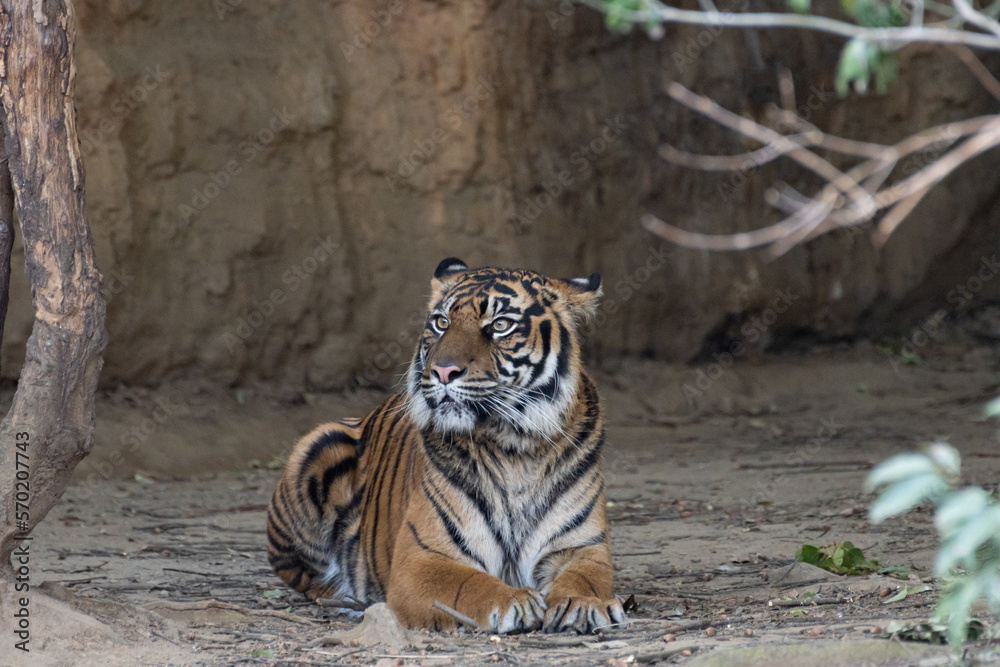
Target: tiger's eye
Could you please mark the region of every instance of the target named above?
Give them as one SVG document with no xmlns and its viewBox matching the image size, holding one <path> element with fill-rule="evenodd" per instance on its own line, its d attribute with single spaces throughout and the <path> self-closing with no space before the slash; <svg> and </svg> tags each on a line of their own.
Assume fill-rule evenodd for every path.
<svg viewBox="0 0 1000 667">
<path fill-rule="evenodd" d="M 513 327 L 514 323 L 510 318 L 498 318 L 492 322 L 491 326 L 494 333 L 506 333 Z"/>
<path fill-rule="evenodd" d="M 448 328 L 449 324 L 449 319 L 445 316 L 440 314 L 435 317 L 434 322 L 435 327 L 442 331 Z"/>
</svg>

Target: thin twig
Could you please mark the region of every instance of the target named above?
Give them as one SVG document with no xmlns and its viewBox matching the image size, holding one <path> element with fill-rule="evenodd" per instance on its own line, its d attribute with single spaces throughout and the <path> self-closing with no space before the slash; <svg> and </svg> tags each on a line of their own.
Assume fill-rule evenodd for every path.
<svg viewBox="0 0 1000 667">
<path fill-rule="evenodd" d="M 143 607 L 150 610 L 165 609 L 173 611 L 194 611 L 205 610 L 213 608 L 233 611 L 252 616 L 265 616 L 277 618 L 290 622 L 302 624 L 313 624 L 319 621 L 281 611 L 264 609 L 253 609 L 212 599 L 206 600 L 188 602 L 166 601 L 158 601 L 145 604 Z"/>
<path fill-rule="evenodd" d="M 433 603 L 433 607 L 442 611 L 448 614 L 463 624 L 475 630 L 480 630 L 479 624 L 476 621 L 444 604 L 436 600 Z"/>
<path fill-rule="evenodd" d="M 927 42 L 945 44 L 964 44 L 968 46 L 994 50 L 1000 49 L 1000 37 L 948 27 L 923 26 L 887 28 L 869 28 L 827 17 L 789 13 L 746 13 L 734 12 L 712 13 L 695 10 L 685 10 L 658 3 L 655 7 L 638 10 L 615 9 L 616 16 L 631 23 L 644 24 L 651 22 L 676 23 L 695 25 L 747 28 L 795 28 L 829 33 L 848 38 L 856 38 L 886 44 L 892 43 Z M 604 12 L 606 5 L 605 0 L 577 0 L 582 4 Z"/>
<path fill-rule="evenodd" d="M 1000 100 L 1000 83 L 988 69 L 983 64 L 968 47 L 961 45 L 948 45 L 947 47 L 969 70 L 979 81 L 987 91 L 997 99 Z"/>
<path fill-rule="evenodd" d="M 765 144 L 773 145 L 806 168 L 818 174 L 854 200 L 857 207 L 869 212 L 873 205 L 870 195 L 859 186 L 857 182 L 849 178 L 829 162 L 786 137 L 751 120 L 747 119 L 724 108 L 707 98 L 696 94 L 677 82 L 670 82 L 667 86 L 666 92 L 677 101 L 711 118 L 717 122 Z"/>
<path fill-rule="evenodd" d="M 862 460 L 851 460 L 847 461 L 821 461 L 801 463 L 778 462 L 762 463 L 747 463 L 737 462 L 734 467 L 738 469 L 747 470 L 790 469 L 816 468 L 837 467 L 852 467 L 869 468 L 873 466 L 872 461 Z"/>
<path fill-rule="evenodd" d="M 846 602 L 846 599 L 842 597 L 805 597 L 807 598 L 787 599 L 789 600 L 780 599 L 768 601 L 767 606 L 772 607 L 796 607 L 811 606 L 833 604 L 840 604 Z"/>
<path fill-rule="evenodd" d="M 773 260 L 797 245 L 837 228 L 867 223 L 879 212 L 889 208 L 872 240 L 879 246 L 911 212 L 928 191 L 963 163 L 982 152 L 1000 144 L 1000 116 L 983 116 L 945 124 L 920 131 L 891 146 L 827 136 L 794 114 L 775 107 L 770 110 L 772 117 L 802 134 L 785 136 L 731 112 L 677 84 L 670 84 L 668 91 L 678 101 L 727 127 L 766 144 L 763 148 L 739 156 L 700 156 L 664 146 L 663 155 L 672 161 L 704 169 L 735 168 L 745 169 L 784 155 L 811 169 L 828 181 L 814 197 L 806 197 L 785 185 L 785 192 L 771 191 L 766 197 L 768 202 L 786 213 L 788 217 L 767 227 L 740 233 L 720 235 L 686 231 L 648 214 L 640 221 L 647 230 L 677 244 L 695 248 L 717 250 L 739 250 L 770 245 L 768 253 Z M 965 140 L 915 173 L 888 187 L 883 185 L 901 159 L 918 151 L 956 145 L 964 136 Z M 865 159 L 843 173 L 806 148 L 807 143 Z M 841 194 L 848 194 L 852 201 L 845 201 Z"/>
<path fill-rule="evenodd" d="M 529 638 L 521 639 L 518 645 L 521 648 L 531 648 L 542 649 L 563 648 L 581 646 L 586 642 L 594 641 L 593 637 L 583 636 L 570 636 L 566 637 L 556 637 L 549 639 L 531 639 Z"/>
<path fill-rule="evenodd" d="M 664 633 L 673 633 L 691 630 L 696 630 L 711 626 L 715 621 L 712 619 L 701 619 L 699 620 L 683 621 L 669 625 L 663 628 Z"/>
<path fill-rule="evenodd" d="M 975 10 L 966 0 L 952 0 L 952 3 L 962 18 L 973 25 L 993 34 L 1000 38 L 1000 23 L 984 14 Z"/>
<path fill-rule="evenodd" d="M 359 602 L 345 599 L 325 598 L 317 598 L 316 601 L 317 605 L 324 608 L 334 608 L 347 609 L 355 611 L 364 611 L 367 607 Z"/>
<path fill-rule="evenodd" d="M 793 114 L 796 107 L 795 98 L 794 81 L 790 70 L 786 67 L 781 67 L 779 71 L 779 92 L 783 110 Z"/>
</svg>

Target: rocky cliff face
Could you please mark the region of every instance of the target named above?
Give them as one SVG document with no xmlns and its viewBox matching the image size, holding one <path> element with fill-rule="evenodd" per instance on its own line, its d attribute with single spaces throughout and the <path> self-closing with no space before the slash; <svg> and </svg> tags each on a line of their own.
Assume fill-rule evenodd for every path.
<svg viewBox="0 0 1000 667">
<path fill-rule="evenodd" d="M 986 242 L 995 244 L 998 155 L 984 156 L 937 191 L 880 253 L 872 249 L 865 234 L 834 233 L 769 264 L 755 253 L 711 254 L 670 247 L 637 226 L 644 211 L 691 229 L 719 233 L 753 229 L 777 218 L 763 201 L 764 187 L 779 178 L 806 189 L 809 178 L 785 162 L 742 174 L 706 174 L 669 166 L 656 156 L 662 141 L 699 153 L 736 153 L 755 147 L 668 100 L 662 82 L 676 79 L 737 112 L 759 117 L 766 103 L 776 99 L 776 71 L 785 65 L 795 73 L 798 101 L 807 120 L 833 133 L 888 143 L 927 125 L 989 111 L 989 98 L 947 53 L 910 48 L 902 56 L 903 79 L 885 96 L 840 101 L 831 84 L 840 41 L 806 34 L 670 27 L 661 41 L 609 33 L 593 11 L 569 2 L 354 0 L 340 2 L 88 0 L 79 3 L 78 102 L 89 208 L 109 301 L 106 383 L 156 383 L 175 373 L 196 373 L 223 384 L 262 380 L 317 387 L 383 381 L 406 368 L 434 266 L 445 256 L 458 255 L 471 264 L 517 265 L 564 277 L 602 272 L 607 296 L 590 336 L 593 355 L 649 353 L 679 360 L 694 357 L 709 338 L 759 346 L 788 330 L 837 336 L 894 323 L 901 306 L 918 315 L 943 307 L 952 282 L 975 273 Z M 4 374 L 17 374 L 31 321 L 23 275 L 17 271 L 3 357 Z"/>
</svg>

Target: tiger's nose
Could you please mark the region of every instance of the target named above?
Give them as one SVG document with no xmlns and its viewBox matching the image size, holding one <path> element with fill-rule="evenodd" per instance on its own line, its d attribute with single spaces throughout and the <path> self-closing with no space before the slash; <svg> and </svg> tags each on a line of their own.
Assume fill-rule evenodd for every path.
<svg viewBox="0 0 1000 667">
<path fill-rule="evenodd" d="M 459 377 L 464 374 L 465 369 L 453 364 L 441 366 L 433 363 L 430 370 L 436 375 L 442 384 L 447 384 L 454 379 Z"/>
</svg>

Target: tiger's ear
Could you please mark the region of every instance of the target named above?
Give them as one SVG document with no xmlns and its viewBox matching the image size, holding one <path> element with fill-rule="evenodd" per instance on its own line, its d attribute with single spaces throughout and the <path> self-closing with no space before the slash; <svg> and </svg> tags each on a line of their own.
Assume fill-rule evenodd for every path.
<svg viewBox="0 0 1000 667">
<path fill-rule="evenodd" d="M 595 272 L 587 278 L 578 278 L 553 281 L 563 298 L 569 303 L 572 313 L 577 320 L 586 321 L 595 315 L 600 298 L 603 293 L 600 274 Z"/>
<path fill-rule="evenodd" d="M 458 275 L 468 270 L 468 267 L 464 261 L 454 257 L 450 257 L 441 261 L 435 271 L 431 282 L 432 292 L 432 303 L 437 301 L 443 296 L 442 292 L 451 284 Z"/>
</svg>

